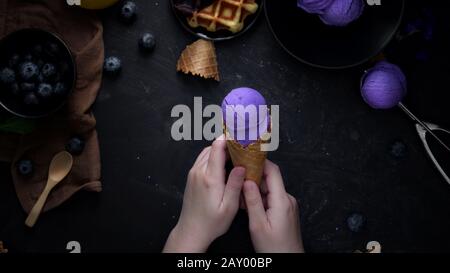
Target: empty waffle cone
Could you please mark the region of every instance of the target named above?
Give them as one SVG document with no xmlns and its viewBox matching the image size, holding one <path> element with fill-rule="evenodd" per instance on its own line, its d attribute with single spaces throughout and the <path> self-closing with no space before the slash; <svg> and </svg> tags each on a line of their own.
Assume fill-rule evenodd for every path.
<svg viewBox="0 0 450 273">
<path fill-rule="evenodd" d="M 180 71 L 186 74 L 191 74 L 195 76 L 199 76 L 208 79 L 215 79 L 216 81 L 220 81 L 220 79 L 215 49 L 213 42 L 200 39 L 187 47 L 182 53 L 178 61 L 177 66 L 177 71 Z"/>
<path fill-rule="evenodd" d="M 226 129 L 226 127 L 224 124 L 225 136 L 226 134 L 228 152 L 235 167 L 244 167 L 246 170 L 245 180 L 250 180 L 256 182 L 259 187 L 261 185 L 264 169 L 265 162 L 267 157 L 267 152 L 261 150 L 261 144 L 267 143 L 261 139 L 245 147 L 231 137 Z"/>
</svg>

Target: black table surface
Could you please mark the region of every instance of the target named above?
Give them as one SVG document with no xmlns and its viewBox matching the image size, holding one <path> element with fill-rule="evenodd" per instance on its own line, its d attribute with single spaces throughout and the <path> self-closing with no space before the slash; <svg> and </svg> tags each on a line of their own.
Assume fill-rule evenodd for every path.
<svg viewBox="0 0 450 273">
<path fill-rule="evenodd" d="M 131 27 L 117 21 L 117 6 L 100 13 L 104 21 L 106 54 L 120 56 L 125 67 L 117 79 L 106 78 L 94 108 L 101 149 L 103 193 L 80 192 L 60 207 L 42 215 L 34 229 L 30 230 L 24 227 L 25 215 L 16 196 L 7 164 L 0 164 L 0 239 L 11 252 L 67 252 L 66 245 L 69 241 L 79 241 L 83 252 L 160 252 L 181 208 L 187 173 L 199 152 L 210 143 L 206 141 L 173 141 L 170 132 L 174 119 L 170 117 L 172 107 L 179 104 L 193 105 L 194 97 L 202 97 L 204 104 L 220 104 L 224 96 L 233 88 L 247 86 L 260 90 L 270 104 L 280 105 L 281 127 L 281 141 L 279 150 L 268 155 L 282 170 L 287 190 L 300 201 L 302 232 L 306 250 L 312 252 L 350 252 L 356 249 L 363 249 L 368 241 L 378 240 L 386 252 L 424 252 L 447 251 L 450 240 L 450 189 L 429 159 L 411 121 L 400 110 L 374 111 L 364 104 L 359 93 L 359 80 L 366 66 L 336 71 L 312 68 L 293 59 L 276 43 L 263 15 L 252 30 L 237 39 L 216 44 L 222 80 L 218 83 L 176 73 L 176 62 L 182 50 L 196 39 L 180 27 L 169 8 L 167 0 L 139 0 L 139 18 Z M 449 110 L 446 90 L 440 87 L 447 85 L 450 42 L 443 40 L 435 45 L 430 63 L 406 67 L 410 89 L 406 102 L 413 111 L 424 119 L 450 128 Z M 213 252 L 253 252 L 249 236 L 246 212 L 240 211 L 228 234 L 216 241 L 209 249 Z M 154 33 L 158 40 L 156 51 L 148 56 L 140 55 L 137 45 L 138 38 L 145 30 Z M 353 212 L 362 213 L 368 221 L 360 233 L 353 233 L 347 228 L 346 219 Z M 448 35 L 450 26 L 443 10 L 437 7 L 438 21 L 437 36 Z M 406 156 L 398 160 L 389 153 L 391 144 L 398 140 L 406 144 Z"/>
</svg>

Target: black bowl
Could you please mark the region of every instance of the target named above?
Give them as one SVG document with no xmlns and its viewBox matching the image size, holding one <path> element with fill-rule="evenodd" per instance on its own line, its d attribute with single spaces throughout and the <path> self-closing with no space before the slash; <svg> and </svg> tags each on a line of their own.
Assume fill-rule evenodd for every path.
<svg viewBox="0 0 450 273">
<path fill-rule="evenodd" d="M 53 33 L 38 29 L 22 29 L 9 34 L 0 41 L 0 69 L 11 66 L 10 59 L 13 54 L 20 54 L 23 59 L 19 62 L 25 62 L 25 56 L 30 56 L 36 64 L 38 59 L 42 59 L 46 62 L 53 62 L 57 67 L 57 79 L 47 80 L 55 83 L 59 82 L 64 84 L 66 91 L 61 94 L 53 96 L 45 100 L 43 100 L 37 105 L 28 105 L 24 103 L 23 94 L 24 91 L 19 91 L 20 95 L 14 94 L 9 86 L 0 84 L 0 105 L 11 113 L 17 116 L 27 118 L 39 118 L 47 116 L 57 111 L 66 103 L 68 98 L 75 87 L 76 77 L 76 68 L 74 59 L 68 46 L 62 39 Z M 35 45 L 41 45 L 39 52 Z M 33 81 L 37 84 L 37 80 L 35 78 Z"/>
<path fill-rule="evenodd" d="M 264 7 L 264 0 L 258 0 L 254 1 L 259 5 L 258 11 L 254 14 L 251 15 L 246 18 L 244 28 L 239 32 L 235 33 L 225 30 L 220 30 L 215 32 L 211 32 L 201 27 L 196 28 L 192 28 L 188 23 L 185 15 L 184 15 L 174 7 L 174 0 L 170 0 L 170 4 L 173 11 L 176 17 L 184 29 L 185 29 L 192 34 L 200 38 L 213 41 L 220 41 L 229 40 L 237 37 L 243 34 L 249 30 L 255 23 L 257 19 L 261 13 Z"/>
<path fill-rule="evenodd" d="M 310 14 L 297 7 L 297 0 L 268 0 L 265 4 L 265 12 L 271 30 L 282 47 L 290 54 L 302 62 L 316 67 L 332 69 L 348 68 L 362 64 L 379 54 L 395 35 L 401 23 L 404 11 L 404 0 L 396 0 L 382 1 L 380 6 L 366 6 L 363 14 L 359 19 L 345 27 L 326 26 L 317 15 Z"/>
</svg>

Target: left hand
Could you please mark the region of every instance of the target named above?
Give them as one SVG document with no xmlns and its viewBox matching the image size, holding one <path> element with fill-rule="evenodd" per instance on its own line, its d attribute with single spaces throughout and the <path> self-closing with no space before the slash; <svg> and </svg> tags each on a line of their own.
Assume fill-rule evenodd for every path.
<svg viewBox="0 0 450 273">
<path fill-rule="evenodd" d="M 225 164 L 227 159 L 226 144 L 226 139 L 222 136 L 215 141 L 212 146 L 204 149 L 197 159 L 189 173 L 184 198 L 182 211 L 176 227 L 172 230 L 163 252 L 195 252 L 193 253 L 205 252 L 209 246 L 214 240 L 227 232 L 239 209 L 239 202 L 245 177 L 245 169 L 240 167 L 232 169 L 226 184 L 226 177 Z"/>
</svg>

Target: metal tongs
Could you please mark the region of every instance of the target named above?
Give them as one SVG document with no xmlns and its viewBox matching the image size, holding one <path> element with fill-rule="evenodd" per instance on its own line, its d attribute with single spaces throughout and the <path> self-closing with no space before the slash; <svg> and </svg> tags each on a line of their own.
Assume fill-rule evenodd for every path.
<svg viewBox="0 0 450 273">
<path fill-rule="evenodd" d="M 430 158 L 448 184 L 450 184 L 450 179 L 441 166 L 432 152 L 428 143 L 426 139 L 426 134 L 429 133 L 446 151 L 450 153 L 450 148 L 432 131 L 439 131 L 444 132 L 450 134 L 450 131 L 441 128 L 437 125 L 431 123 L 423 122 L 408 109 L 403 103 L 399 103 L 399 107 L 413 120 L 417 123 L 416 125 L 416 129 L 419 135 Z"/>
</svg>

